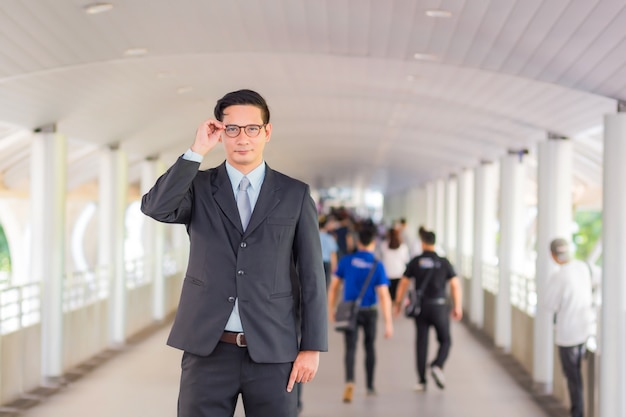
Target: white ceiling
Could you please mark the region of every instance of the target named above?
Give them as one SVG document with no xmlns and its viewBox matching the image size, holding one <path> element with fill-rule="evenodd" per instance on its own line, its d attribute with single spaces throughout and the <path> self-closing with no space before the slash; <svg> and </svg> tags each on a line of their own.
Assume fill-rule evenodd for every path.
<svg viewBox="0 0 626 417">
<path fill-rule="evenodd" d="M 619 0 L 182 0 L 116 0 L 109 12 L 93 15 L 83 12 L 88 0 L 3 0 L 0 4 L 0 167 L 5 189 L 23 188 L 28 174 L 28 146 L 33 128 L 52 123 L 70 139 L 68 181 L 71 190 L 97 178 L 98 148 L 117 143 L 128 152 L 133 180 L 140 178 L 135 165 L 148 156 L 161 155 L 168 164 L 191 144 L 197 124 L 211 115 L 215 101 L 229 91 L 246 87 L 259 91 L 269 102 L 274 130 L 265 155 L 269 165 L 320 188 L 332 186 L 363 187 L 392 193 L 478 165 L 481 160 L 496 160 L 510 149 L 532 148 L 551 131 L 575 140 L 576 185 L 591 188 L 601 186 L 602 115 L 616 111 L 616 99 L 626 99 L 626 2 Z M 451 18 L 428 18 L 426 11 L 435 9 L 451 11 Z M 206 167 L 223 161 L 221 149 L 205 158 Z M 130 48 L 146 48 L 146 55 L 130 57 L 124 54 Z M 433 55 L 433 60 L 415 60 L 416 53 Z"/>
</svg>

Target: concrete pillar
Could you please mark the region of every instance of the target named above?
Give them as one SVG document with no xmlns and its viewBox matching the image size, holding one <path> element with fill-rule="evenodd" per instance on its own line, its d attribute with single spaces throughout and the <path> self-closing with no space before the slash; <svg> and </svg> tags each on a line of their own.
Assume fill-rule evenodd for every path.
<svg viewBox="0 0 626 417">
<path fill-rule="evenodd" d="M 445 183 L 445 196 L 444 233 L 442 243 L 446 254 L 456 265 L 458 261 L 455 259 L 457 244 L 457 199 L 458 195 L 457 188 L 457 180 L 456 176 L 450 176 Z"/>
<path fill-rule="evenodd" d="M 543 306 L 543 290 L 547 281 L 555 270 L 556 266 L 550 255 L 549 244 L 554 238 L 561 237 L 567 240 L 571 240 L 572 232 L 571 228 L 572 218 L 572 149 L 571 142 L 565 138 L 550 134 L 548 140 L 539 144 L 537 181 L 538 185 L 537 254 L 536 278 L 537 298 L 537 306 L 534 324 L 534 351 L 533 377 L 537 391 L 546 394 L 552 392 L 554 358 L 553 331 L 553 314 Z"/>
<path fill-rule="evenodd" d="M 126 316 L 126 293 L 124 243 L 125 218 L 128 190 L 128 171 L 126 154 L 116 147 L 102 150 L 99 184 L 99 238 L 98 256 L 99 266 L 105 270 L 110 281 L 108 306 L 109 316 L 109 342 L 113 347 L 125 344 Z"/>
<path fill-rule="evenodd" d="M 435 180 L 435 201 L 434 224 L 433 230 L 437 237 L 437 241 L 440 247 L 445 238 L 445 182 L 443 179 Z"/>
<path fill-rule="evenodd" d="M 464 170 L 458 177 L 457 191 L 458 195 L 457 200 L 457 252 L 456 256 L 457 260 L 456 272 L 459 277 L 463 275 L 463 270 L 469 270 L 469 265 L 464 265 L 471 260 L 473 236 L 473 221 L 474 205 L 473 201 L 474 191 L 474 172 L 471 170 Z M 464 295 L 469 295 L 467 291 L 464 291 Z M 465 278 L 470 278 L 468 273 Z M 463 304 L 469 307 L 468 303 Z"/>
<path fill-rule="evenodd" d="M 41 282 L 41 370 L 43 382 L 61 377 L 63 373 L 63 286 L 65 270 L 66 169 L 67 141 L 65 137 L 57 133 L 54 124 L 36 130 L 33 140 L 31 156 L 30 193 L 32 226 L 31 255 L 31 272 L 34 282 Z"/>
<path fill-rule="evenodd" d="M 523 211 L 524 203 L 523 199 L 524 193 L 525 171 L 523 160 L 523 153 L 514 153 L 503 157 L 501 161 L 499 202 L 500 224 L 500 236 L 498 249 L 499 265 L 499 283 L 496 301 L 495 332 L 495 345 L 509 353 L 511 349 L 511 302 L 510 297 L 511 271 L 520 272 L 523 259 L 524 243 L 524 215 Z"/>
<path fill-rule="evenodd" d="M 435 182 L 432 181 L 426 184 L 426 221 L 424 227 L 429 230 L 433 230 L 436 225 L 436 188 Z"/>
<path fill-rule="evenodd" d="M 491 259 L 494 253 L 495 241 L 495 205 L 494 180 L 495 166 L 490 163 L 482 163 L 476 170 L 474 196 L 474 228 L 472 273 L 470 301 L 470 322 L 479 328 L 483 328 L 484 320 L 483 266 L 486 259 Z"/>
<path fill-rule="evenodd" d="M 603 219 L 603 260 L 602 303 L 600 337 L 600 350 L 599 415 L 603 417 L 626 417 L 626 400 L 624 394 L 626 382 L 626 247 L 623 240 L 626 235 L 626 195 L 624 191 L 624 180 L 626 172 L 626 113 L 622 113 L 605 116 L 604 141 Z"/>
<path fill-rule="evenodd" d="M 163 271 L 165 232 L 165 225 L 146 216 L 144 218 L 144 248 L 145 268 L 144 272 L 152 282 L 152 315 L 154 320 L 161 321 L 165 318 L 166 313 L 165 308 L 165 279 Z M 142 162 L 141 191 L 142 195 L 148 192 L 154 184 L 159 176 L 165 171 L 162 162 L 156 159 L 150 159 Z"/>
</svg>

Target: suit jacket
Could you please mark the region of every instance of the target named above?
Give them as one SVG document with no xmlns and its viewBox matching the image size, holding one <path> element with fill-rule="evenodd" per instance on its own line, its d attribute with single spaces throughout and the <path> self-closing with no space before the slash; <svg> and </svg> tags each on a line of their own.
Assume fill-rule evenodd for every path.
<svg viewBox="0 0 626 417">
<path fill-rule="evenodd" d="M 141 211 L 160 222 L 185 224 L 190 240 L 189 262 L 175 319 L 168 341 L 169 345 L 200 356 L 208 356 L 217 344 L 234 306 L 235 297 L 239 298 L 239 311 L 251 358 L 259 363 L 281 363 L 293 361 L 299 350 L 327 351 L 327 322 L 326 289 L 317 220 L 317 211 L 306 184 L 266 167 L 265 178 L 247 229 L 243 231 L 232 187 L 224 164 L 206 171 L 199 171 L 199 163 L 179 158 L 142 199 Z M 297 317 L 302 321 L 299 329 Z"/>
</svg>

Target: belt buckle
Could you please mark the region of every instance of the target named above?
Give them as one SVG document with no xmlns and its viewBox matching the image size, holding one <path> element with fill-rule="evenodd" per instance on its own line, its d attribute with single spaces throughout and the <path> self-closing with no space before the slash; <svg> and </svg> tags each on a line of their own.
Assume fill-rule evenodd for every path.
<svg viewBox="0 0 626 417">
<path fill-rule="evenodd" d="M 246 344 L 242 342 L 244 335 L 244 333 L 237 333 L 236 336 L 236 345 L 239 347 L 247 347 L 247 344 Z"/>
</svg>

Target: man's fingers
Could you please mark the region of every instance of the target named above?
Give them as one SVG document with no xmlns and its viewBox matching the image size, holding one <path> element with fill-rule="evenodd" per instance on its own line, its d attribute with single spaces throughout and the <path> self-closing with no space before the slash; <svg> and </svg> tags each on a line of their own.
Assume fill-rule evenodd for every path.
<svg viewBox="0 0 626 417">
<path fill-rule="evenodd" d="M 294 370 L 293 369 L 290 375 L 287 387 L 287 392 L 292 392 L 294 384 L 295 384 L 296 380 L 297 372 Z"/>
</svg>

